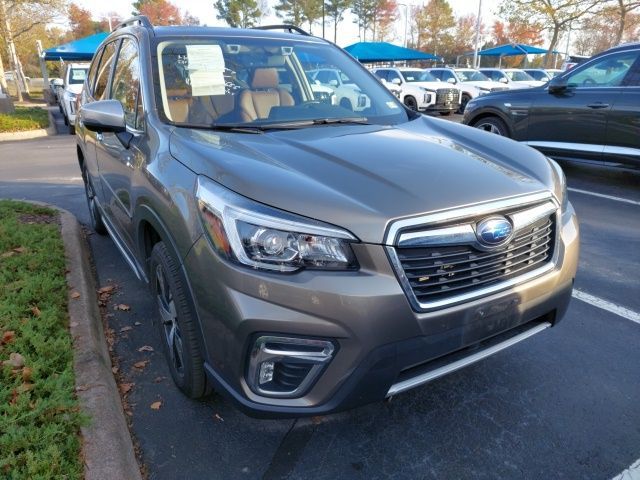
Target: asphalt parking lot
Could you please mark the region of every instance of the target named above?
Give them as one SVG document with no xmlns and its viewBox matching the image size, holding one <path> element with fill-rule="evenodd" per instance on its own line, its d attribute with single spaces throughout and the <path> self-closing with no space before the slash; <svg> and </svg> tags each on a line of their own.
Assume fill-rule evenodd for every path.
<svg viewBox="0 0 640 480">
<path fill-rule="evenodd" d="M 249 478 L 329 479 L 342 478 L 537 478 L 597 479 L 612 478 L 640 457 L 640 216 L 640 173 L 563 164 L 568 177 L 570 199 L 579 214 L 582 239 L 581 261 L 576 281 L 577 293 L 564 320 L 558 326 L 491 358 L 391 400 L 335 415 L 303 420 L 254 420 L 241 413 L 217 394 L 203 401 L 191 401 L 182 396 L 172 384 L 151 322 L 156 310 L 147 289 L 138 282 L 108 237 L 89 235 L 99 286 L 113 284 L 118 289 L 107 305 L 109 327 L 116 333 L 115 351 L 122 380 L 133 385 L 129 397 L 133 431 L 150 479 Z M 89 222 L 72 136 L 61 135 L 42 139 L 0 144 L 0 197 L 24 198 L 48 202 L 72 211 L 84 225 Z M 145 369 L 132 366 L 142 360 L 151 360 Z M 113 310 L 118 303 L 130 306 L 130 311 Z M 150 404 L 162 400 L 161 410 L 151 410 Z M 155 351 L 138 351 L 147 344 Z"/>
</svg>

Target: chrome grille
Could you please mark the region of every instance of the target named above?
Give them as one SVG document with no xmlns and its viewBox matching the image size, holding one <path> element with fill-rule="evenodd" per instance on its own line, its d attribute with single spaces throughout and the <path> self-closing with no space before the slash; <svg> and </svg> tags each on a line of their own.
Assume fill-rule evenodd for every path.
<svg viewBox="0 0 640 480">
<path fill-rule="evenodd" d="M 483 252 L 470 246 L 463 246 L 420 248 L 398 248 L 397 253 L 406 276 L 417 299 L 421 302 L 440 300 L 454 294 L 461 294 L 482 286 L 508 279 L 536 268 L 550 259 L 552 255 L 553 220 L 549 217 L 538 222 L 515 238 L 506 246 L 498 251 Z"/>
<path fill-rule="evenodd" d="M 448 106 L 457 103 L 458 96 L 458 91 L 455 89 L 438 89 L 436 95 L 436 105 L 444 105 Z"/>
<path fill-rule="evenodd" d="M 428 310 L 466 301 L 486 295 L 531 279 L 553 268 L 555 256 L 557 203 L 551 199 L 541 202 L 530 202 L 524 206 L 515 203 L 507 209 L 492 209 L 483 207 L 471 216 L 461 214 L 468 209 L 438 212 L 421 218 L 428 222 L 411 225 L 411 220 L 401 220 L 392 225 L 390 234 L 393 246 L 386 248 L 404 290 L 416 310 Z M 475 229 L 477 223 L 493 215 L 505 216 L 512 225 L 515 233 L 508 243 L 499 247 L 488 247 L 478 240 Z M 427 227 L 431 217 L 436 223 Z"/>
</svg>

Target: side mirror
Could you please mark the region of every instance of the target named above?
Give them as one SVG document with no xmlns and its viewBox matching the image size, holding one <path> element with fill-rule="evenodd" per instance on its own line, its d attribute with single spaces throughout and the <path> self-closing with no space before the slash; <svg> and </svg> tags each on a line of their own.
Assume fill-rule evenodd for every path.
<svg viewBox="0 0 640 480">
<path fill-rule="evenodd" d="M 391 84 L 392 83 L 396 85 L 401 85 L 401 81 L 400 79 L 396 77 L 391 80 Z"/>
<path fill-rule="evenodd" d="M 449 83 L 451 84 L 455 84 L 457 83 L 455 78 L 451 77 L 446 80 L 448 84 Z"/>
<path fill-rule="evenodd" d="M 560 93 L 566 90 L 568 85 L 566 79 L 561 77 L 557 76 L 551 79 L 548 83 L 548 90 L 550 94 L 555 94 Z"/>
<path fill-rule="evenodd" d="M 507 78 L 505 77 L 500 77 L 498 81 L 501 83 L 507 84 L 508 82 Z"/>
<path fill-rule="evenodd" d="M 90 103 L 83 105 L 79 113 L 81 121 L 87 129 L 93 131 L 101 133 L 108 132 L 118 133 L 126 131 L 126 127 L 123 108 L 120 102 L 116 100 L 104 100 Z"/>
</svg>

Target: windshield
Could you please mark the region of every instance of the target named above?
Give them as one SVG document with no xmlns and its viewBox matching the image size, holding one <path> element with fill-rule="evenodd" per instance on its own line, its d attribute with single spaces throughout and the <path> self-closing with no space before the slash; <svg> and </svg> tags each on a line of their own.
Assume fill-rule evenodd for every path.
<svg viewBox="0 0 640 480">
<path fill-rule="evenodd" d="M 462 82 L 473 81 L 490 81 L 490 79 L 482 73 L 478 71 L 472 70 L 454 70 L 460 78 Z"/>
<path fill-rule="evenodd" d="M 523 71 L 505 71 L 506 75 L 513 81 L 534 81 L 534 80 L 530 75 Z"/>
<path fill-rule="evenodd" d="M 421 70 L 404 70 L 400 72 L 404 78 L 406 82 L 438 82 L 439 80 L 429 72 Z"/>
<path fill-rule="evenodd" d="M 240 37 L 184 37 L 160 41 L 157 45 L 155 66 L 156 94 L 163 119 L 179 126 L 200 127 L 241 127 L 247 129 L 302 127 L 331 124 L 335 120 L 358 123 L 393 124 L 407 121 L 409 117 L 406 111 L 391 93 L 354 60 L 339 49 L 320 41 Z"/>
<path fill-rule="evenodd" d="M 71 68 L 69 74 L 68 84 L 83 84 L 86 77 L 88 69 L 86 68 Z"/>
</svg>

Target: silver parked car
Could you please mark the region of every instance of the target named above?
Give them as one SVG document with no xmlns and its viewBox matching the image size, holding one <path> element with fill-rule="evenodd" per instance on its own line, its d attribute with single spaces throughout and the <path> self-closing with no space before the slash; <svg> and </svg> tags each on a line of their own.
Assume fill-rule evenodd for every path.
<svg viewBox="0 0 640 480">
<path fill-rule="evenodd" d="M 275 417 L 324 414 L 391 397 L 488 356 L 557 324 L 570 302 L 578 258 L 578 225 L 560 166 L 537 151 L 510 140 L 455 123 L 427 117 L 407 108 L 351 56 L 323 39 L 313 37 L 294 27 L 253 29 L 152 26 L 145 17 L 136 17 L 119 26 L 102 44 L 94 58 L 81 95 L 76 132 L 78 158 L 94 230 L 110 236 L 140 280 L 147 283 L 158 305 L 157 327 L 174 382 L 189 397 L 199 397 L 214 389 L 228 396 L 250 414 Z M 316 98 L 309 72 L 334 71 L 367 99 L 361 102 L 322 101 Z"/>
</svg>

